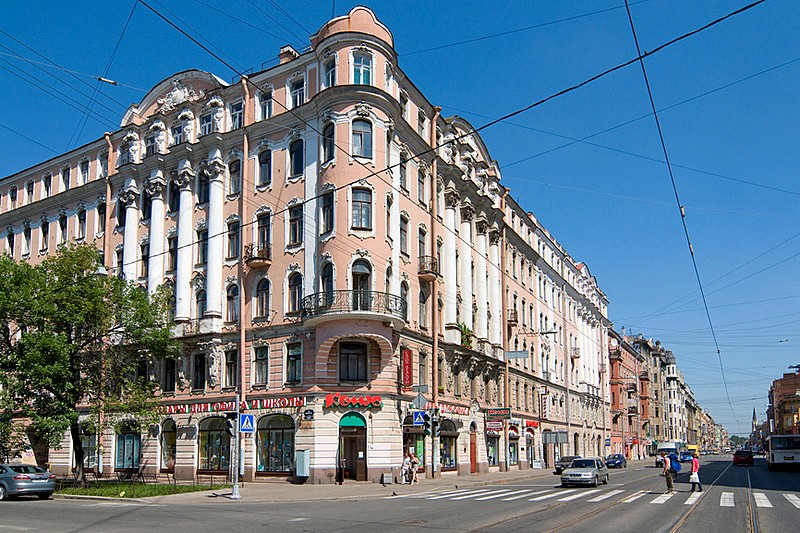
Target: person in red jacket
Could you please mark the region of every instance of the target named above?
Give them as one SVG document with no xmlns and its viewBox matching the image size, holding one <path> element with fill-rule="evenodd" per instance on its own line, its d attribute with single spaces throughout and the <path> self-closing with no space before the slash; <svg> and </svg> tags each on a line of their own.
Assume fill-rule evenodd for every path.
<svg viewBox="0 0 800 533">
<path fill-rule="evenodd" d="M 694 492 L 697 486 L 699 492 L 702 492 L 702 488 L 699 477 L 699 463 L 698 452 L 693 453 L 691 476 L 690 474 L 690 481 L 692 485 L 691 492 Z"/>
</svg>

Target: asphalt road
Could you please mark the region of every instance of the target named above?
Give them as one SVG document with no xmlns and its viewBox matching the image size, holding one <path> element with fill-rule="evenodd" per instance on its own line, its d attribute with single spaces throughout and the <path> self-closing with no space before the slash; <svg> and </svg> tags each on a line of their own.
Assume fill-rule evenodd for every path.
<svg viewBox="0 0 800 533">
<path fill-rule="evenodd" d="M 417 531 L 455 532 L 585 531 L 619 533 L 624 532 L 781 532 L 796 531 L 800 522 L 800 472 L 768 472 L 763 458 L 757 458 L 755 467 L 733 467 L 728 456 L 702 457 L 701 464 L 702 495 L 689 493 L 688 473 L 681 473 L 674 496 L 665 495 L 665 484 L 654 465 L 612 471 L 609 485 L 598 488 L 560 488 L 557 476 L 533 478 L 527 482 L 471 487 L 467 489 L 443 488 L 391 497 L 367 496 L 344 500 L 300 501 L 273 503 L 234 502 L 221 498 L 190 504 L 167 500 L 158 503 L 105 501 L 20 499 L 0 503 L 0 531 L 111 532 L 158 530 L 206 532 L 211 531 L 351 532 L 358 531 L 387 533 Z"/>
</svg>

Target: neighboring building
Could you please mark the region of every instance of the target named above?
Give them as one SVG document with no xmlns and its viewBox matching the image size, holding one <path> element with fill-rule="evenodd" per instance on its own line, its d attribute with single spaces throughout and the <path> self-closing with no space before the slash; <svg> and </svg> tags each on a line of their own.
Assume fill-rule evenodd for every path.
<svg viewBox="0 0 800 533">
<path fill-rule="evenodd" d="M 667 419 L 668 427 L 667 431 L 668 439 L 685 445 L 687 442 L 686 388 L 683 373 L 679 370 L 675 356 L 671 351 L 667 351 L 665 358 L 666 364 L 666 389 Z"/>
<path fill-rule="evenodd" d="M 609 376 L 611 419 L 611 446 L 610 453 L 623 453 L 627 459 L 645 457 L 647 453 L 646 436 L 649 402 L 648 390 L 649 378 L 644 366 L 645 358 L 629 343 L 629 339 L 621 335 L 612 329 L 609 329 Z"/>
<path fill-rule="evenodd" d="M 774 380 L 769 391 L 769 404 L 767 412 L 770 432 L 774 434 L 800 434 L 800 371 L 793 373 L 784 373 L 782 378 Z"/>
<path fill-rule="evenodd" d="M 38 262 L 70 241 L 94 243 L 112 272 L 151 291 L 165 283 L 173 292 L 174 332 L 187 347 L 181 358 L 148 367 L 167 414 L 156 428 L 117 419 L 104 434 L 84 434 L 88 470 L 162 472 L 184 481 L 223 475 L 230 469 L 224 413 L 234 411 L 237 392 L 244 412 L 255 415 L 255 434 L 243 438 L 245 480 L 294 477 L 297 457 L 308 457 L 309 483 L 333 483 L 338 477 L 376 481 L 401 462 L 404 449 L 414 448 L 423 460 L 423 473 L 462 475 L 499 469 L 552 465 L 560 453 L 603 454 L 607 430 L 607 300 L 585 263 L 575 261 L 533 215 L 516 203 L 500 183 L 501 170 L 472 126 L 460 117 L 444 118 L 399 68 L 391 32 L 367 8 L 355 7 L 348 15 L 328 21 L 311 39 L 311 47 L 301 52 L 284 46 L 278 64 L 231 85 L 209 73 L 189 69 L 163 80 L 124 115 L 120 130 L 0 181 L 0 225 L 6 229 L 5 251 L 17 259 Z M 411 422 L 416 385 L 428 386 L 429 406 L 438 408 L 440 435 L 433 441 Z M 67 476 L 74 463 L 67 434 L 62 448 L 49 452 L 52 471 Z M 487 408 L 510 407 L 511 421 L 488 420 Z M 562 434 L 568 443 L 551 444 Z"/>
</svg>

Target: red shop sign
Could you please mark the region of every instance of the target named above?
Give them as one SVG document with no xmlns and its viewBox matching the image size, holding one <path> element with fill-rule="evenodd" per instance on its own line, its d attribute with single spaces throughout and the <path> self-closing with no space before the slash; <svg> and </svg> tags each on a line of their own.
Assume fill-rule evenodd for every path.
<svg viewBox="0 0 800 533">
<path fill-rule="evenodd" d="M 403 349 L 401 353 L 402 359 L 402 383 L 404 387 L 411 387 L 413 383 L 412 368 L 412 353 L 410 349 Z"/>
<path fill-rule="evenodd" d="M 536 428 L 539 426 L 539 422 L 538 421 L 530 420 L 525 420 L 525 427 L 529 427 Z"/>
<path fill-rule="evenodd" d="M 350 396 L 339 393 L 334 393 L 326 395 L 325 399 L 325 408 L 338 407 L 346 407 L 370 409 L 375 408 L 380 409 L 382 406 L 382 399 L 380 395 L 372 396 Z"/>
</svg>

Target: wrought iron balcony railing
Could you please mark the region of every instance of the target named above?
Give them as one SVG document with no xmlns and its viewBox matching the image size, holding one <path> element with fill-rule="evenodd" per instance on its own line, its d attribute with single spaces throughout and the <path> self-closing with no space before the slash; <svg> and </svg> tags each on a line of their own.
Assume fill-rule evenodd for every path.
<svg viewBox="0 0 800 533">
<path fill-rule="evenodd" d="M 420 256 L 419 259 L 419 263 L 418 274 L 423 278 L 431 278 L 435 277 L 439 275 L 439 267 L 437 258 L 432 256 Z"/>
<path fill-rule="evenodd" d="M 507 313 L 507 324 L 510 325 L 515 325 L 518 323 L 518 319 L 517 312 L 516 310 L 508 310 Z"/>
<path fill-rule="evenodd" d="M 373 313 L 401 319 L 404 323 L 407 318 L 407 302 L 398 296 L 382 292 L 355 290 L 336 290 L 317 293 L 304 297 L 301 303 L 302 317 L 306 319 L 330 314 L 367 313 Z"/>
<path fill-rule="evenodd" d="M 267 244 L 249 244 L 245 246 L 243 257 L 244 260 L 247 265 L 252 268 L 264 268 L 270 266 L 272 260 L 271 245 Z"/>
</svg>

